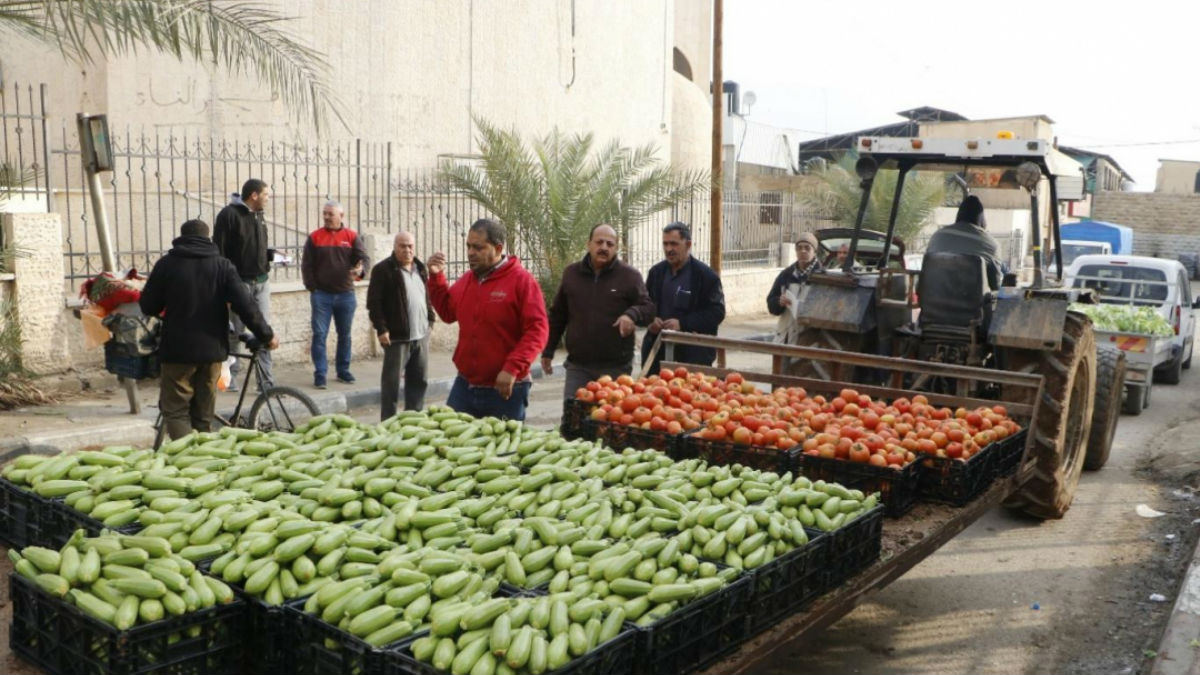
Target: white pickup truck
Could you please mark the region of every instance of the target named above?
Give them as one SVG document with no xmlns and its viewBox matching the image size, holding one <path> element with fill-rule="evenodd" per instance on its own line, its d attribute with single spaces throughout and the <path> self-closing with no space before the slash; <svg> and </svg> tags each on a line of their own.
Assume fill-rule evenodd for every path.
<svg viewBox="0 0 1200 675">
<path fill-rule="evenodd" d="M 1125 351 L 1127 360 L 1124 411 L 1136 415 L 1149 404 L 1153 381 L 1176 385 L 1180 381 L 1181 370 L 1190 368 L 1192 356 L 1195 328 L 1194 310 L 1200 302 L 1193 300 L 1188 271 L 1178 261 L 1148 257 L 1111 255 L 1084 255 L 1075 259 L 1064 275 L 1064 286 L 1094 289 L 1102 303 L 1151 308 L 1167 322 L 1173 334 L 1168 335 L 1095 329 L 1097 345 L 1112 347 Z"/>
</svg>

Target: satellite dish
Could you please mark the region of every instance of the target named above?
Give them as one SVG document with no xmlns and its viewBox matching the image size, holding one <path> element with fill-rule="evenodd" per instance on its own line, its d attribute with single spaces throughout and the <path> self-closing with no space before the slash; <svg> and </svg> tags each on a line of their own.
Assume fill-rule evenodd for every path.
<svg viewBox="0 0 1200 675">
<path fill-rule="evenodd" d="M 749 110 L 755 104 L 757 99 L 755 93 L 752 91 L 747 91 L 743 97 L 743 101 L 745 105 L 747 110 L 747 114 L 749 114 Z"/>
</svg>

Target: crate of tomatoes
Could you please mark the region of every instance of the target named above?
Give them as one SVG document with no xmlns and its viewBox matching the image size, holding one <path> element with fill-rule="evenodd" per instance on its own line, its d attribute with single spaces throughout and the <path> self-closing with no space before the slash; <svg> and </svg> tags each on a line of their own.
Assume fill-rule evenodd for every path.
<svg viewBox="0 0 1200 675">
<path fill-rule="evenodd" d="M 660 450 L 678 456 L 679 442 L 683 435 L 700 427 L 706 415 L 716 414 L 719 407 L 716 397 L 725 391 L 726 383 L 714 377 L 690 372 L 681 366 L 673 370 L 664 369 L 657 374 L 635 379 L 631 375 L 605 376 L 590 382 L 576 391 L 574 409 L 581 405 L 591 406 L 587 420 L 594 432 L 594 437 L 615 448 L 629 447 Z"/>
<path fill-rule="evenodd" d="M 1017 422 L 1008 417 L 1006 409 L 1001 405 L 967 411 L 961 408 L 955 411 L 953 416 L 942 420 L 928 439 L 921 439 L 922 467 L 920 490 L 921 499 L 960 506 L 968 503 L 988 488 L 998 476 L 1008 475 L 1019 460 L 1024 449 L 1026 433 Z"/>
<path fill-rule="evenodd" d="M 885 402 L 847 388 L 830 395 L 796 396 L 810 432 L 802 443 L 797 468 L 810 478 L 836 482 L 867 492 L 880 492 L 888 516 L 902 516 L 913 506 L 918 494 L 921 467 L 917 439 L 922 417 L 933 409 L 922 395 Z"/>
</svg>

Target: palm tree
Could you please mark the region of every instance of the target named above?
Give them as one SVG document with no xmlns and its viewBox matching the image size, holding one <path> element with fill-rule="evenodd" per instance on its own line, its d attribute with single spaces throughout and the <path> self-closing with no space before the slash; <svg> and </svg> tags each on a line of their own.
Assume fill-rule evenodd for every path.
<svg viewBox="0 0 1200 675">
<path fill-rule="evenodd" d="M 844 227 L 854 227 L 862 194 L 860 182 L 853 170 L 854 158 L 847 156 L 840 163 L 832 165 L 815 164 L 812 174 L 820 180 L 801 197 L 804 201 L 831 214 L 832 218 Z M 910 244 L 944 200 L 945 190 L 942 174 L 911 171 L 906 178 L 897 214 L 895 235 Z M 891 208 L 898 181 L 898 170 L 880 170 L 875 178 L 863 223 L 863 228 L 886 232 Z"/>
<path fill-rule="evenodd" d="M 454 189 L 489 211 L 510 229 L 512 240 L 532 262 L 547 301 L 551 299 L 565 267 L 582 255 L 590 228 L 603 222 L 613 225 L 622 241 L 628 241 L 628 233 L 657 213 L 707 190 L 711 182 L 706 171 L 679 171 L 668 164 L 660 163 L 653 143 L 632 150 L 615 141 L 597 148 L 592 133 L 568 135 L 557 128 L 527 144 L 515 130 L 505 130 L 477 117 L 481 160 L 479 168 L 467 165 L 449 166 L 442 169 L 441 176 Z"/>
<path fill-rule="evenodd" d="M 319 133 L 328 127 L 330 113 L 345 127 L 345 122 L 332 104 L 332 90 L 327 80 L 329 67 L 322 54 L 290 37 L 280 26 L 287 17 L 261 5 L 227 0 L 0 0 L 0 33 L 15 32 L 58 47 L 66 59 L 81 64 L 93 63 L 97 56 L 105 58 L 132 54 L 147 48 L 165 52 L 181 60 L 187 58 L 208 62 L 235 74 L 252 74 L 275 90 L 297 119 L 309 118 Z"/>
</svg>

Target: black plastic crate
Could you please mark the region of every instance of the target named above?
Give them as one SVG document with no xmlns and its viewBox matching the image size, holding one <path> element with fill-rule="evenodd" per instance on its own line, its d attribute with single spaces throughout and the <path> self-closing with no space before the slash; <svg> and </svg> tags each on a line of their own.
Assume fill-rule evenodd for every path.
<svg viewBox="0 0 1200 675">
<path fill-rule="evenodd" d="M 290 600 L 285 606 L 270 605 L 238 590 L 237 594 L 244 599 L 247 607 L 246 612 L 247 637 L 242 658 L 242 673 L 296 673 L 297 655 L 301 645 L 297 642 L 298 620 L 295 614 L 286 611 L 286 606 L 302 607 L 305 599 Z"/>
<path fill-rule="evenodd" d="M 560 432 L 563 437 L 572 440 L 576 439 L 595 440 L 596 436 L 595 422 L 591 419 L 590 414 L 596 403 L 591 403 L 572 398 L 564 401 L 564 410 L 560 427 Z"/>
<path fill-rule="evenodd" d="M 633 669 L 634 675 L 680 675 L 700 669 L 736 649 L 746 638 L 747 617 L 754 609 L 751 604 L 753 581 L 750 575 L 744 575 L 722 589 L 682 607 L 664 618 L 646 627 L 640 627 Z"/>
<path fill-rule="evenodd" d="M 52 543 L 58 546 L 63 545 L 77 529 L 83 529 L 91 536 L 95 536 L 105 529 L 122 534 L 135 534 L 145 527 L 138 520 L 120 527 L 112 528 L 105 526 L 103 522 L 73 508 L 60 500 L 49 500 L 51 513 L 46 516 L 46 536 L 52 537 Z"/>
<path fill-rule="evenodd" d="M 137 380 L 158 377 L 160 373 L 160 366 L 156 356 L 132 356 L 127 354 L 116 341 L 111 340 L 105 343 L 105 370 L 113 374 Z"/>
<path fill-rule="evenodd" d="M 1000 478 L 1013 474 L 1019 465 L 1023 456 L 1026 445 L 1028 429 L 1022 429 L 998 443 L 997 451 L 993 458 L 991 468 L 995 477 Z"/>
<path fill-rule="evenodd" d="M 738 444 L 727 440 L 712 440 L 701 438 L 695 433 L 685 435 L 681 442 L 680 458 L 690 458 L 697 457 L 711 464 L 727 465 L 737 464 L 761 470 L 783 473 L 791 469 L 801 452 L 799 444 L 786 450 L 775 447 Z"/>
<path fill-rule="evenodd" d="M 747 622 L 748 635 L 754 635 L 808 606 L 813 600 L 827 590 L 828 545 L 832 537 L 824 533 L 812 533 L 808 543 L 748 572 L 753 584 Z"/>
<path fill-rule="evenodd" d="M 320 617 L 305 613 L 301 604 L 293 603 L 284 607 L 283 611 L 290 616 L 294 628 L 295 668 L 292 672 L 302 675 L 389 675 L 403 671 L 394 670 L 395 661 L 389 654 L 405 646 L 422 634 L 414 633 L 384 648 L 375 648 L 363 640 L 324 621 Z"/>
<path fill-rule="evenodd" d="M 991 444 L 966 460 L 928 456 L 919 459 L 921 466 L 919 495 L 922 500 L 961 506 L 967 504 L 990 487 L 996 478 L 1010 474 L 1019 462 L 1025 443 L 1025 430 Z"/>
<path fill-rule="evenodd" d="M 29 545 L 39 545 L 59 549 L 82 526 L 81 517 L 102 528 L 102 524 L 66 507 L 61 499 L 45 498 L 5 480 L 0 480 L 0 539 L 11 548 L 23 548 Z M 98 528 L 89 533 L 99 533 Z M 140 525 L 135 525 L 135 529 L 140 529 Z"/>
<path fill-rule="evenodd" d="M 655 431 L 639 427 L 610 422 L 593 422 L 596 434 L 595 438 L 600 440 L 615 450 L 620 451 L 627 447 L 643 450 L 651 449 L 660 451 L 673 456 L 684 434 L 670 434 L 664 431 Z"/>
<path fill-rule="evenodd" d="M 245 636 L 245 604 L 240 600 L 121 631 L 106 623 L 86 615 L 73 605 L 43 592 L 27 579 L 14 573 L 10 578 L 10 594 L 13 616 L 10 628 L 10 648 L 23 659 L 53 674 L 94 675 L 231 675 L 242 672 L 241 663 Z"/>
<path fill-rule="evenodd" d="M 834 588 L 877 561 L 882 549 L 882 527 L 885 507 L 877 506 L 839 529 L 826 533 L 825 572 L 825 584 L 826 590 Z M 811 537 L 820 531 L 809 530 Z"/>
<path fill-rule="evenodd" d="M 845 460 L 808 455 L 801 452 L 795 455 L 796 461 L 792 468 L 812 480 L 822 480 L 839 483 L 848 488 L 858 489 L 867 494 L 879 492 L 888 516 L 899 517 L 907 513 L 916 502 L 919 492 L 921 476 L 920 457 L 900 469 L 896 469 Z"/>
<path fill-rule="evenodd" d="M 634 661 L 639 631 L 633 624 L 627 624 L 624 629 L 615 637 L 554 671 L 548 671 L 548 675 L 611 675 L 632 673 L 635 667 Z M 446 671 L 438 670 L 430 664 L 416 660 L 411 654 L 411 640 L 403 649 L 390 650 L 384 654 L 384 660 L 389 663 L 382 675 L 446 675 Z M 428 631 L 424 631 L 419 635 L 426 635 Z"/>
</svg>

